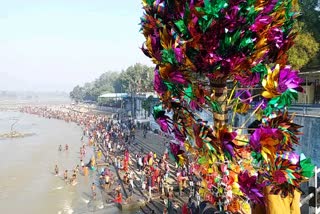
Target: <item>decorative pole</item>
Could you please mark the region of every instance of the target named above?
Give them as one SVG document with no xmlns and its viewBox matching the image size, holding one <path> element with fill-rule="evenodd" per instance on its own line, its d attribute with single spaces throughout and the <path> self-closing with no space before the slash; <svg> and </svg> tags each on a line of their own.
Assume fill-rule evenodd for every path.
<svg viewBox="0 0 320 214">
<path fill-rule="evenodd" d="M 213 113 L 214 121 L 214 125 L 216 130 L 218 130 L 222 127 L 228 124 L 228 119 L 227 101 L 228 97 L 227 94 L 228 92 L 226 80 L 220 79 L 217 80 L 211 80 L 210 83 L 211 88 L 212 86 L 213 93 L 211 97 L 212 100 L 217 102 L 221 109 L 221 111 Z"/>
</svg>

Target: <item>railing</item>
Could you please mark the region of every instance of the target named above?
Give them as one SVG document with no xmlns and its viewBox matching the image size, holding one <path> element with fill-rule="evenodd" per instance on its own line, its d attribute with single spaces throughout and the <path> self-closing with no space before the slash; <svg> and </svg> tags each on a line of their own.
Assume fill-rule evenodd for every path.
<svg viewBox="0 0 320 214">
<path fill-rule="evenodd" d="M 297 105 L 293 105 L 289 108 L 289 112 L 293 112 L 297 115 L 306 116 L 316 117 L 320 117 L 320 105 L 318 104 L 301 104 L 299 105 L 295 104 Z"/>
<path fill-rule="evenodd" d="M 314 171 L 315 173 L 314 177 L 309 179 L 309 195 L 308 195 L 300 201 L 300 207 L 301 207 L 308 202 L 309 202 L 309 214 L 318 214 L 320 213 L 320 209 L 318 206 L 318 194 L 320 191 L 320 186 L 318 189 L 317 178 L 319 172 L 320 174 L 320 168 L 315 167 Z"/>
</svg>

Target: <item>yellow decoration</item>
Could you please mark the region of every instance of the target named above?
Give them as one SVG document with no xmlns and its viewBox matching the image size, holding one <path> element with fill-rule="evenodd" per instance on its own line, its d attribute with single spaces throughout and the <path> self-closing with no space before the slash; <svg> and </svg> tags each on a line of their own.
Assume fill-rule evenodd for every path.
<svg viewBox="0 0 320 214">
<path fill-rule="evenodd" d="M 280 68 L 279 64 L 277 64 L 274 69 L 273 72 L 268 66 L 268 73 L 266 78 L 262 80 L 262 85 L 265 89 L 266 90 L 262 92 L 262 96 L 268 99 L 270 99 L 276 97 L 280 95 L 277 89 L 278 85 L 278 80 L 280 69 Z"/>
</svg>

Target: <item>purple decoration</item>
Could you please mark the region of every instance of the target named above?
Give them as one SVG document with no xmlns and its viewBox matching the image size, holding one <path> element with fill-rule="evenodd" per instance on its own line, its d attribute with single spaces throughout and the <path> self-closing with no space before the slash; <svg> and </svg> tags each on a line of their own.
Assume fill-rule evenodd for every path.
<svg viewBox="0 0 320 214">
<path fill-rule="evenodd" d="M 181 134 L 181 131 L 176 127 L 174 127 L 173 132 L 175 136 L 176 139 L 180 142 L 184 142 L 186 137 L 182 132 Z"/>
<path fill-rule="evenodd" d="M 238 97 L 242 103 L 245 103 L 250 104 L 252 101 L 252 97 L 250 92 L 248 91 L 250 90 L 240 90 L 242 91 L 238 91 L 235 96 L 236 98 Z"/>
<path fill-rule="evenodd" d="M 221 130 L 220 133 L 220 138 L 222 142 L 222 147 L 223 151 L 227 151 L 233 158 L 234 156 L 234 145 L 232 141 L 237 135 L 237 133 L 235 132 L 228 132 L 225 130 Z"/>
<path fill-rule="evenodd" d="M 266 15 L 262 15 L 260 14 L 255 20 L 254 24 L 250 27 L 250 30 L 254 32 L 257 32 L 264 29 L 266 26 L 272 22 L 272 18 L 270 16 Z"/>
<path fill-rule="evenodd" d="M 241 172 L 238 177 L 238 182 L 240 186 L 240 190 L 244 193 L 245 193 L 248 198 L 254 203 L 263 204 L 263 199 L 264 197 L 262 193 L 263 189 L 263 185 L 258 183 L 257 176 L 250 176 L 247 170 L 246 172 Z"/>
<path fill-rule="evenodd" d="M 183 54 L 184 54 L 182 50 L 180 49 L 182 48 L 173 48 L 175 55 L 176 60 L 180 63 L 182 62 L 183 58 Z"/>
<path fill-rule="evenodd" d="M 253 109 L 256 110 L 257 108 L 261 108 L 263 110 L 267 107 L 268 103 L 267 99 L 263 99 L 261 100 L 255 105 Z"/>
<path fill-rule="evenodd" d="M 246 74 L 243 76 L 236 75 L 235 78 L 235 79 L 241 83 L 241 85 L 248 86 L 254 86 L 260 82 L 260 74 L 258 73 L 248 73 L 250 74 Z"/>
<path fill-rule="evenodd" d="M 185 78 L 185 77 L 182 73 L 178 71 L 174 71 L 174 72 L 169 73 L 169 79 L 174 83 L 186 85 L 188 84 L 188 82 Z"/>
<path fill-rule="evenodd" d="M 198 105 L 196 101 L 192 100 L 191 100 L 189 104 L 190 108 L 193 110 L 200 110 L 200 106 Z"/>
<path fill-rule="evenodd" d="M 298 75 L 298 71 L 291 70 L 291 68 L 290 66 L 286 66 L 286 67 L 280 70 L 278 87 L 278 91 L 281 93 L 285 92 L 288 89 L 294 89 L 302 93 L 303 89 L 300 85 L 303 81 Z"/>
<path fill-rule="evenodd" d="M 167 87 L 166 86 L 163 82 L 162 78 L 160 76 L 158 68 L 156 67 L 154 71 L 154 87 L 155 91 L 159 94 L 162 95 L 167 91 Z"/>
<path fill-rule="evenodd" d="M 272 11 L 279 0 L 271 0 L 268 2 L 270 3 L 266 5 L 263 11 L 263 13 L 270 13 Z"/>
<path fill-rule="evenodd" d="M 250 144 L 252 147 L 254 151 L 259 152 L 261 151 L 261 146 L 262 148 L 261 142 L 265 139 L 269 138 L 278 139 L 282 139 L 282 134 L 277 128 L 263 127 L 259 127 L 261 128 L 257 128 L 253 133 L 250 138 Z"/>
<path fill-rule="evenodd" d="M 277 48 L 280 49 L 283 45 L 284 40 L 283 35 L 283 34 L 282 30 L 276 27 L 273 28 L 269 31 L 268 38 L 269 41 L 274 43 Z"/>
<path fill-rule="evenodd" d="M 287 182 L 286 174 L 281 170 L 277 170 L 273 172 L 273 178 L 274 182 L 279 183 L 277 184 L 282 184 L 286 182 Z"/>
<path fill-rule="evenodd" d="M 250 144 L 252 147 L 254 151 L 260 152 L 261 150 L 260 138 L 261 136 L 261 129 L 256 129 L 252 135 L 250 137 Z"/>
<path fill-rule="evenodd" d="M 156 122 L 158 123 L 162 131 L 168 133 L 170 129 L 169 121 L 170 119 L 169 117 L 164 115 L 165 116 L 159 116 L 161 117 L 157 118 Z"/>
</svg>

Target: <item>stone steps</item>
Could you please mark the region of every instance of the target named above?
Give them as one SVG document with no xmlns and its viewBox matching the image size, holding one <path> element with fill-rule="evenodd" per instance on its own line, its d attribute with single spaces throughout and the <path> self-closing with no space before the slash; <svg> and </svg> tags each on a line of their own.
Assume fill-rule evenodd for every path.
<svg viewBox="0 0 320 214">
<path fill-rule="evenodd" d="M 131 155 L 130 159 L 132 163 L 129 167 L 134 173 L 136 178 L 134 182 L 134 192 L 133 196 L 132 201 L 118 205 L 119 209 L 126 211 L 134 210 L 139 209 L 144 213 L 159 213 L 161 214 L 165 206 L 164 202 L 159 193 L 152 193 L 152 198 L 148 203 L 148 198 L 149 192 L 141 190 L 140 179 L 140 173 L 137 171 L 136 166 L 137 161 L 133 154 L 134 153 L 140 153 L 141 148 L 143 147 L 144 153 L 152 151 L 158 155 L 162 155 L 166 146 L 163 145 L 164 137 L 151 133 L 147 134 L 147 138 L 143 138 L 142 132 L 138 130 L 136 134 L 135 142 L 130 144 L 129 149 Z M 121 184 L 123 193 L 125 198 L 127 199 L 127 193 L 125 184 L 121 180 L 123 172 L 115 167 L 111 157 L 108 157 L 109 162 L 112 162 L 112 165 L 115 169 L 118 179 Z M 180 213 L 180 207 L 189 199 L 185 197 L 180 198 L 175 196 L 174 201 L 178 209 L 174 209 L 176 213 Z M 176 164 L 171 160 L 169 160 L 170 170 L 170 179 L 173 185 L 176 184 L 176 178 L 174 177 L 176 172 L 174 164 Z M 102 151 L 106 158 L 106 150 L 100 143 L 99 147 Z M 100 163 L 99 166 L 106 166 L 108 163 Z M 140 194 L 136 194 L 137 191 Z M 158 156 L 157 158 L 162 158 Z M 175 185 L 175 190 L 177 185 Z"/>
</svg>

